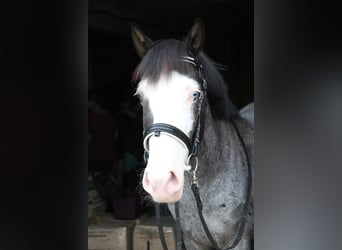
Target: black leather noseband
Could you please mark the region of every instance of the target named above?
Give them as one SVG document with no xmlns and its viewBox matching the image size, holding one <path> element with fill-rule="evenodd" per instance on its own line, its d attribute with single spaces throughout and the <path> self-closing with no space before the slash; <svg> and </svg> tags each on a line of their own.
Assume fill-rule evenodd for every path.
<svg viewBox="0 0 342 250">
<path fill-rule="evenodd" d="M 154 124 L 153 124 L 145 130 L 143 134 L 144 142 L 144 146 L 145 150 L 149 151 L 148 143 L 149 145 L 148 141 L 151 136 L 154 136 L 159 137 L 161 133 L 165 133 L 167 135 L 172 137 L 180 142 L 188 151 L 188 153 L 191 152 L 191 148 L 192 146 L 190 140 L 186 134 L 176 127 L 169 124 L 163 123 L 156 123 Z"/>
</svg>

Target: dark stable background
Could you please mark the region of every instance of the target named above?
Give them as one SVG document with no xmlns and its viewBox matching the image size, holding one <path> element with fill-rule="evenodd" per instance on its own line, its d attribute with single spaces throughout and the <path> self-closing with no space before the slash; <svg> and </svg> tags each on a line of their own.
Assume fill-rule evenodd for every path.
<svg viewBox="0 0 342 250">
<path fill-rule="evenodd" d="M 331 2 L 254 1 L 254 45 L 254 74 L 239 78 L 239 69 L 226 76 L 231 84 L 232 99 L 242 106 L 255 92 L 255 112 L 256 134 L 255 143 L 256 187 L 255 249 L 339 249 L 340 227 L 336 222 L 341 221 L 340 183 L 341 115 L 341 56 L 340 7 Z M 1 133 L 1 177 L 0 249 L 87 249 L 87 177 L 88 163 L 87 104 L 88 62 L 93 64 L 97 54 L 88 56 L 88 47 L 91 48 L 91 36 L 101 36 L 89 28 L 92 23 L 89 10 L 94 2 L 86 3 L 78 1 L 20 2 L 2 3 L 1 42 Z M 245 34 L 229 15 L 235 16 L 239 13 L 222 6 L 222 14 L 213 15 L 200 14 L 207 27 L 207 52 L 215 60 L 236 69 L 237 65 L 249 65 L 237 63 L 233 51 L 223 56 L 231 31 L 225 29 L 226 25 L 238 27 L 235 34 Z M 143 12 L 136 19 L 146 21 L 141 27 L 153 38 L 159 38 L 159 34 L 148 20 L 161 20 L 160 26 L 170 28 L 162 36 L 183 35 L 191 25 L 196 8 L 194 3 L 189 4 L 188 12 L 184 10 L 181 25 L 173 26 L 165 23 L 172 23 L 174 18 L 163 18 L 158 15 L 160 8 L 153 10 L 151 2 L 145 2 L 152 9 L 145 17 Z M 222 4 L 228 6 L 244 6 L 243 1 L 196 1 L 196 5 L 207 4 Z M 219 26 L 210 19 L 225 20 L 225 25 Z M 129 36 L 123 24 L 123 32 L 128 44 Z M 99 75 L 94 67 L 94 83 Z M 254 75 L 254 87 L 248 81 Z M 183 9 L 174 9 L 168 16 Z M 118 8 L 125 3 L 116 1 Z M 241 38 L 234 44 L 244 43 Z M 248 23 L 249 14 L 243 19 Z"/>
</svg>

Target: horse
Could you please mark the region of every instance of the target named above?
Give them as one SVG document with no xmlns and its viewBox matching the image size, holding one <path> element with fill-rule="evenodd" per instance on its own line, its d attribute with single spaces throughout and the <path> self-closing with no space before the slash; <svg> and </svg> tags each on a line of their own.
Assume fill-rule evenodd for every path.
<svg viewBox="0 0 342 250">
<path fill-rule="evenodd" d="M 142 177 L 142 186 L 151 197 L 155 203 L 167 203 L 172 216 L 177 219 L 176 204 L 182 219 L 180 223 L 184 245 L 187 250 L 226 249 L 251 249 L 254 230 L 253 218 L 254 190 L 252 182 L 255 170 L 251 167 L 253 162 L 254 128 L 254 106 L 253 102 L 238 110 L 229 97 L 227 85 L 219 71 L 221 66 L 216 63 L 203 51 L 205 35 L 204 23 L 197 17 L 184 40 L 164 39 L 152 41 L 134 22 L 131 27 L 131 34 L 135 49 L 141 60 L 133 72 L 132 80 L 137 83 L 135 93 L 141 104 L 143 111 L 144 144 L 146 164 Z"/>
</svg>

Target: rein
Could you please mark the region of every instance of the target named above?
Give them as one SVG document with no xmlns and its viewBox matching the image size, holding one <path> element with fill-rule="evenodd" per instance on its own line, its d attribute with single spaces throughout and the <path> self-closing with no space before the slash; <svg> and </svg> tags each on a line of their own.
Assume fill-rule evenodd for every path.
<svg viewBox="0 0 342 250">
<path fill-rule="evenodd" d="M 206 223 L 202 212 L 203 206 L 201 198 L 199 192 L 199 188 L 197 183 L 192 183 L 191 188 L 195 197 L 199 215 L 203 228 L 210 242 L 214 247 L 215 249 L 222 250 L 232 249 L 236 247 L 240 241 L 242 237 L 247 219 L 248 215 L 249 205 L 251 193 L 252 181 L 252 174 L 251 167 L 248 155 L 246 146 L 238 129 L 233 119 L 231 121 L 236 131 L 240 141 L 243 147 L 248 167 L 248 179 L 247 184 L 246 199 L 244 204 L 242 213 L 240 221 L 240 226 L 238 232 L 234 241 L 231 246 L 223 249 L 219 248 L 216 242 L 210 232 Z"/>
<path fill-rule="evenodd" d="M 215 249 L 222 250 L 232 249 L 238 245 L 242 237 L 247 219 L 248 214 L 252 183 L 252 173 L 246 146 L 236 124 L 232 118 L 231 121 L 236 131 L 245 153 L 248 169 L 248 175 L 246 197 L 240 221 L 240 226 L 238 232 L 232 245 L 224 249 L 219 248 L 209 230 L 203 215 L 203 204 L 200 195 L 198 182 L 196 174 L 198 163 L 198 147 L 200 140 L 201 111 L 203 106 L 207 88 L 207 83 L 202 73 L 202 65 L 194 57 L 186 56 L 181 59 L 182 61 L 193 64 L 197 69 L 199 77 L 202 82 L 202 90 L 199 98 L 196 103 L 198 107 L 195 123 L 195 128 L 192 140 L 179 129 L 169 124 L 161 123 L 153 124 L 146 129 L 143 134 L 145 151 L 144 156 L 146 162 L 148 159 L 148 142 L 150 137 L 154 136 L 159 137 L 161 133 L 169 136 L 178 141 L 188 152 L 188 156 L 186 163 L 185 170 L 190 172 L 192 175 L 192 179 L 191 188 L 195 198 L 199 216 L 204 230 L 211 244 Z M 175 209 L 176 234 L 177 244 L 177 250 L 182 250 L 182 236 L 179 213 L 179 202 L 175 202 Z M 162 245 L 164 250 L 168 249 L 166 243 L 161 220 L 160 211 L 160 204 L 156 203 L 155 210 L 156 208 L 156 215 L 159 233 Z"/>
</svg>

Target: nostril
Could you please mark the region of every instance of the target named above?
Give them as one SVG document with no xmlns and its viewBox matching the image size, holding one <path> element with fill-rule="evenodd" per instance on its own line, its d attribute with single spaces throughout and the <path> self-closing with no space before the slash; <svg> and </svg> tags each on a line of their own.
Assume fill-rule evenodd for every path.
<svg viewBox="0 0 342 250">
<path fill-rule="evenodd" d="M 170 171 L 170 179 L 169 180 L 171 184 L 176 185 L 178 184 L 178 178 L 177 178 L 175 173 L 172 171 Z"/>
<path fill-rule="evenodd" d="M 165 192 L 170 193 L 174 193 L 179 192 L 182 186 L 182 181 L 180 176 L 174 171 L 163 172 L 156 174 L 152 172 L 149 172 L 145 170 L 144 173 L 142 181 L 142 185 L 144 189 L 144 190 L 151 194 L 152 193 L 161 193 Z"/>
<path fill-rule="evenodd" d="M 174 172 L 172 171 L 170 171 L 170 181 L 174 182 L 177 181 L 177 178 Z"/>
</svg>

